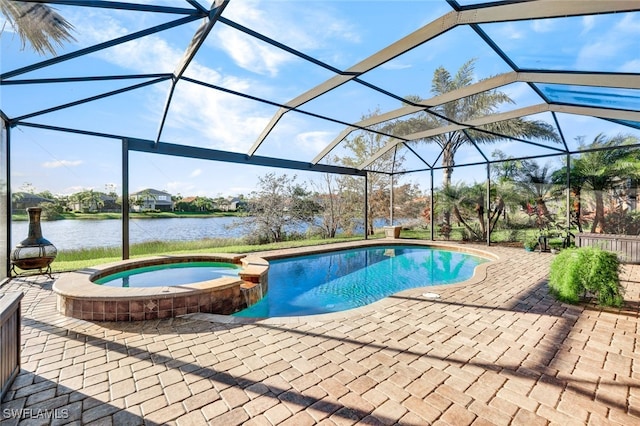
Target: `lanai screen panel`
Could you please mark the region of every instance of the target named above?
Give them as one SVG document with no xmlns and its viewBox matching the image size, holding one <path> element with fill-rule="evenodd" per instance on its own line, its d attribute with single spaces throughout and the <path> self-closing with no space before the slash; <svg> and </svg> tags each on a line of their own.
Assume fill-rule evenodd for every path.
<svg viewBox="0 0 640 426">
<path fill-rule="evenodd" d="M 1 34 L 0 108 L 16 159 L 28 154 L 24 128 L 42 126 L 42 139 L 52 143 L 60 138 L 45 133 L 77 132 L 105 139 L 131 137 L 183 146 L 223 150 L 251 158 L 262 155 L 294 162 L 313 164 L 332 162 L 325 155 L 348 155 L 342 139 L 355 137 L 350 131 L 375 130 L 384 140 L 385 152 L 402 152 L 409 160 L 401 172 L 434 168 L 441 170 L 441 152 L 425 142 L 432 134 L 410 138 L 412 126 L 391 126 L 394 122 L 406 124 L 421 114 L 439 113 L 437 107 L 492 90 L 505 91 L 512 99 L 469 127 L 471 142 L 461 149 L 455 165 L 491 162 L 494 149 L 516 155 L 520 146 L 531 146 L 531 155 L 544 155 L 545 146 L 562 157 L 579 146 L 576 140 L 593 140 L 598 134 L 637 133 L 640 126 L 640 63 L 637 56 L 640 49 L 640 3 L 625 1 L 445 1 L 348 2 L 252 1 L 196 1 L 56 2 L 46 2 L 73 24 L 75 41 L 62 44 L 56 55 L 41 56 L 21 47 L 18 37 L 8 29 Z M 505 137 L 490 144 L 479 143 L 478 132 L 490 130 L 492 118 L 541 104 L 541 108 L 525 117 L 542 117 L 559 132 L 560 142 Z M 431 92 L 435 70 L 441 66 L 453 76 L 469 60 L 475 64 L 470 87 L 452 88 L 438 94 Z M 445 113 L 432 128 L 453 125 L 470 126 Z M 15 191 L 27 181 L 16 171 L 9 190 Z M 377 158 L 369 158 L 353 168 L 369 169 Z M 377 123 L 362 120 L 374 114 L 382 117 Z M 87 181 L 84 185 L 97 187 L 104 183 Z M 390 119 L 389 114 L 413 106 Z M 288 149 L 306 143 L 306 150 Z M 55 194 L 64 188 L 50 188 Z"/>
<path fill-rule="evenodd" d="M 76 41 L 65 44 L 51 64 L 26 51 L 3 60 L 2 81 L 9 99 L 2 107 L 9 119 L 44 117 L 43 111 L 75 102 L 82 106 L 96 96 L 96 110 L 112 109 L 123 113 L 125 105 L 135 105 L 139 126 L 128 125 L 125 118 L 122 132 L 104 125 L 104 117 L 76 107 L 80 130 L 140 137 L 195 146 L 212 147 L 258 155 L 271 130 L 290 109 L 297 109 L 336 122 L 351 123 L 375 110 L 382 113 L 402 107 L 404 98 L 414 96 L 429 100 L 433 73 L 440 65 L 452 74 L 470 60 L 476 64 L 473 77 L 477 81 L 524 70 L 593 73 L 623 73 L 637 76 L 638 37 L 633 37 L 639 14 L 628 2 L 595 2 L 561 6 L 540 0 L 524 2 L 437 1 L 423 2 L 395 2 L 392 8 L 379 2 L 333 2 L 314 5 L 307 2 L 217 2 L 210 11 L 208 5 L 196 2 L 103 2 L 98 8 L 94 2 L 79 2 L 75 5 L 50 3 L 77 28 Z M 637 111 L 637 89 L 558 84 L 518 75 L 516 79 L 548 103 L 608 107 Z M 97 77 L 127 76 L 126 83 L 147 83 L 154 88 L 140 96 L 106 95 L 111 91 L 126 91 L 127 84 L 103 80 L 102 93 L 65 89 L 67 83 L 59 85 L 56 102 L 34 102 L 31 112 L 18 100 L 35 86 L 21 88 L 14 84 L 18 77 L 38 78 Z M 206 143 L 212 134 L 224 134 L 225 116 L 240 135 Z M 530 103 L 519 91 L 510 93 L 514 110 Z M 72 123 L 57 114 L 43 124 L 72 128 Z M 182 112 L 196 99 L 221 99 L 215 104 L 199 102 L 187 113 Z M 164 84 L 140 80 L 143 74 L 167 79 Z M 637 123 L 634 115 L 617 118 L 618 123 Z M 243 120 L 233 119 L 233 112 L 249 117 Z M 235 104 L 254 104 L 249 107 L 231 108 Z M 244 101 L 230 101 L 233 96 L 243 97 Z M 277 148 L 270 148 L 269 155 L 277 155 Z M 88 115 L 97 117 L 93 126 Z M 482 90 L 498 90 L 498 85 Z"/>
<path fill-rule="evenodd" d="M 9 235 L 8 219 L 11 213 L 11 205 L 9 201 L 9 191 L 8 184 L 10 180 L 7 155 L 8 150 L 7 131 L 4 121 L 0 125 L 0 247 L 8 247 L 9 243 Z M 8 250 L 4 250 L 0 249 L 0 277 L 5 278 L 8 274 Z"/>
</svg>

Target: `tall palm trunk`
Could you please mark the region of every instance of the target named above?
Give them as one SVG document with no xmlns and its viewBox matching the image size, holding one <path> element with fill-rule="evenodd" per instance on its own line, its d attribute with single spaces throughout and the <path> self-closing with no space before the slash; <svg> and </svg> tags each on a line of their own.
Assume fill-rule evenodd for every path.
<svg viewBox="0 0 640 426">
<path fill-rule="evenodd" d="M 485 215 L 484 201 L 481 196 L 477 201 L 475 205 L 475 210 L 477 214 L 478 221 L 483 238 L 487 237 L 486 236 L 487 228 L 486 230 Z"/>
<path fill-rule="evenodd" d="M 450 187 L 451 183 L 451 176 L 453 172 L 454 158 L 455 153 L 452 148 L 451 141 L 448 141 L 443 148 L 442 160 L 443 170 L 443 186 L 445 190 Z M 448 209 L 444 213 L 443 221 L 446 225 L 450 226 L 451 218 L 451 213 Z"/>
<path fill-rule="evenodd" d="M 550 213 L 546 205 L 546 203 L 542 197 L 538 197 L 537 199 L 536 197 L 536 205 L 538 209 L 539 214 L 541 214 L 544 218 L 550 222 L 552 221 L 552 218 Z"/>
<path fill-rule="evenodd" d="M 572 190 L 574 198 L 573 205 L 573 209 L 578 230 L 581 234 L 583 232 L 582 228 L 581 219 L 581 188 L 577 187 Z M 569 228 L 572 226 L 569 224 Z"/>
<path fill-rule="evenodd" d="M 596 190 L 595 193 L 595 198 L 596 206 L 595 215 L 591 231 L 592 233 L 597 232 L 599 226 L 601 232 L 603 232 L 604 226 L 604 207 L 603 192 Z"/>
</svg>

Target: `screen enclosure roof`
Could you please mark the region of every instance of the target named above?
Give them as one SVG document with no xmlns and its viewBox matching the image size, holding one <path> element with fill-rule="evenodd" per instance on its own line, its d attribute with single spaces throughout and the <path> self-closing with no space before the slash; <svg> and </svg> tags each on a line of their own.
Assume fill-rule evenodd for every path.
<svg viewBox="0 0 640 426">
<path fill-rule="evenodd" d="M 26 49 L 16 53 L 3 48 L 0 75 L 0 112 L 10 127 L 30 127 L 127 140 L 131 150 L 259 165 L 352 174 L 374 171 L 400 173 L 441 169 L 444 135 L 461 134 L 466 141 L 456 152 L 456 167 L 499 161 L 496 151 L 509 158 L 541 158 L 579 152 L 581 142 L 603 132 L 640 134 L 640 2 L 615 0 L 566 1 L 560 0 L 505 1 L 449 0 L 411 1 L 306 1 L 216 0 L 212 6 L 202 0 L 142 1 L 57 0 L 32 2 L 47 4 L 72 24 L 74 40 L 60 46 L 56 55 L 41 56 Z M 358 138 L 381 141 L 380 148 L 347 167 L 340 160 L 347 152 L 345 144 Z M 555 137 L 510 134 L 510 124 L 520 119 L 544 124 Z M 479 101 L 484 94 L 504 94 L 501 102 L 473 114 L 461 114 L 459 109 Z M 405 158 L 401 168 L 381 169 L 381 159 L 393 155 Z"/>
</svg>

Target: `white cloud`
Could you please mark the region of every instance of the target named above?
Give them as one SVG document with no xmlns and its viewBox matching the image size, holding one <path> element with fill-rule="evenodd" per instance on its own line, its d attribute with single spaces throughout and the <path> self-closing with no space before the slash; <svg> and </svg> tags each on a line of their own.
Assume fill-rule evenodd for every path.
<svg viewBox="0 0 640 426">
<path fill-rule="evenodd" d="M 584 69 L 589 70 L 598 68 L 598 64 L 603 63 L 609 59 L 615 57 L 619 49 L 618 45 L 607 40 L 600 40 L 600 41 L 585 45 L 581 48 L 576 61 L 576 67 L 579 69 Z"/>
<path fill-rule="evenodd" d="M 624 68 L 633 67 L 636 60 L 638 47 L 638 38 L 640 35 L 640 20 L 636 19 L 635 14 L 622 14 L 619 20 L 612 26 L 601 28 L 603 26 L 598 26 L 602 31 L 586 41 L 579 53 L 576 62 L 576 68 L 590 70 L 600 67 L 607 67 L 611 69 L 611 64 L 622 62 Z M 625 57 L 629 57 L 629 61 L 623 62 Z"/>
<path fill-rule="evenodd" d="M 531 26 L 534 32 L 539 33 L 546 33 L 552 31 L 554 28 L 554 20 L 550 19 L 537 19 L 532 22 Z"/>
<path fill-rule="evenodd" d="M 640 73 L 640 59 L 635 59 L 627 62 L 623 64 L 619 70 L 621 72 L 636 73 Z"/>
<path fill-rule="evenodd" d="M 168 141 L 231 150 L 246 150 L 271 118 L 272 110 L 232 95 L 185 82 L 180 82 L 173 97 L 168 119 L 164 129 L 163 139 Z M 141 73 L 173 72 L 183 55 L 185 46 L 175 46 L 163 39 L 163 32 L 116 46 L 98 53 L 105 61 L 130 70 Z M 94 16 L 77 16 L 73 23 L 83 30 L 78 39 L 90 44 L 99 42 L 131 32 L 132 23 L 126 20 L 132 15 L 124 13 L 114 13 L 105 17 L 101 15 L 99 20 Z M 193 78 L 240 92 L 246 92 L 249 88 L 255 95 L 262 96 L 273 91 L 263 83 L 227 74 L 221 75 L 218 71 L 193 60 L 185 74 Z M 168 85 L 155 85 L 148 102 L 147 109 L 156 110 L 163 105 L 167 95 Z M 278 55 L 273 56 L 266 49 L 263 53 L 264 72 L 276 72 L 279 62 Z M 164 138 L 170 129 L 174 130 L 171 141 Z M 154 139 L 155 134 L 146 136 Z M 253 47 L 249 45 L 248 50 L 253 51 Z"/>
<path fill-rule="evenodd" d="M 588 15 L 590 16 L 583 16 L 582 19 L 583 28 L 581 34 L 583 35 L 589 32 L 594 28 L 596 21 L 596 17 L 592 15 Z"/>
<path fill-rule="evenodd" d="M 500 111 L 508 111 L 517 108 L 542 102 L 540 98 L 527 84 L 521 83 L 516 84 L 511 84 L 501 88 L 501 91 L 507 94 L 515 103 L 515 105 L 506 103 L 501 105 Z"/>
<path fill-rule="evenodd" d="M 43 167 L 48 168 L 70 167 L 80 166 L 84 162 L 81 160 L 55 160 L 57 161 L 46 162 L 42 164 Z"/>
<path fill-rule="evenodd" d="M 268 37 L 292 47 L 297 50 L 308 54 L 334 46 L 336 42 L 354 44 L 361 42 L 359 33 L 347 20 L 343 19 L 326 3 L 322 9 L 310 7 L 303 2 L 288 2 L 284 8 L 282 2 L 265 2 L 258 0 L 247 0 L 238 2 L 231 2 L 225 10 L 225 16 Z M 219 27 L 214 31 L 214 35 L 209 42 L 212 47 L 222 49 L 241 67 L 255 73 L 276 76 L 283 65 L 297 59 L 294 56 L 249 37 L 229 27 Z"/>
<path fill-rule="evenodd" d="M 68 195 L 72 194 L 86 190 L 86 187 L 77 185 L 73 186 L 70 186 L 65 188 L 62 193 L 64 194 L 68 194 Z"/>
<path fill-rule="evenodd" d="M 279 70 L 282 65 L 293 60 L 294 57 L 270 45 L 264 43 L 228 27 L 225 27 L 216 33 L 220 41 L 220 46 L 234 61 L 239 66 L 258 74 L 267 75 L 273 77 L 277 76 Z"/>
<path fill-rule="evenodd" d="M 183 45 L 178 49 L 171 46 L 163 37 L 163 33 L 150 35 L 98 51 L 96 54 L 106 61 L 129 69 L 147 73 L 172 72 L 183 54 Z M 76 39 L 87 45 L 92 45 L 120 37 L 138 30 L 141 25 L 140 20 L 144 15 L 121 12 L 115 12 L 107 14 L 87 8 L 82 9 L 89 9 L 83 14 L 77 14 L 69 18 L 73 23 L 77 31 Z"/>
<path fill-rule="evenodd" d="M 233 186 L 228 188 L 224 194 L 228 196 L 230 195 L 232 196 L 236 195 L 243 194 L 247 195 L 256 190 L 255 184 L 254 186 Z"/>
<path fill-rule="evenodd" d="M 517 40 L 525 38 L 525 32 L 521 28 L 521 27 L 513 23 L 506 23 L 498 27 L 496 31 L 496 38 L 501 39 L 503 38 L 513 40 Z"/>
<path fill-rule="evenodd" d="M 395 61 L 391 61 L 381 65 L 382 70 L 383 69 L 392 70 L 400 70 L 405 69 L 412 68 L 412 65 Z"/>
<path fill-rule="evenodd" d="M 637 18 L 637 14 L 628 13 L 623 15 L 622 19 L 618 22 L 616 26 L 616 30 L 621 31 L 630 35 L 633 34 L 640 34 L 640 19 Z"/>
<path fill-rule="evenodd" d="M 190 175 L 191 178 L 196 177 L 202 174 L 202 169 L 198 169 L 200 168 L 193 170 Z"/>
<path fill-rule="evenodd" d="M 311 7 L 304 2 L 287 2 L 287 3 L 257 0 L 245 0 L 238 2 L 232 2 L 225 10 L 225 16 L 283 43 L 290 44 L 301 50 L 316 49 L 324 47 L 332 40 L 338 39 L 352 43 L 360 43 L 360 34 L 352 24 L 340 16 L 338 11 L 331 7 L 330 3 L 325 3 L 322 9 Z"/>
<path fill-rule="evenodd" d="M 195 184 L 185 182 L 177 181 L 171 181 L 166 184 L 166 191 L 174 195 L 180 194 L 183 196 L 193 196 L 204 195 L 200 193 L 197 193 Z"/>
<path fill-rule="evenodd" d="M 168 125 L 179 131 L 185 138 L 184 142 L 190 145 L 194 145 L 194 140 L 200 140 L 199 145 L 232 151 L 247 151 L 251 145 L 269 121 L 270 113 L 260 105 L 258 106 L 243 99 L 212 90 L 204 90 L 199 86 L 191 84 L 181 84 L 173 97 Z"/>
<path fill-rule="evenodd" d="M 332 142 L 334 135 L 334 133 L 323 131 L 314 131 L 310 132 L 306 132 L 296 135 L 296 144 L 302 148 L 306 151 L 310 151 L 315 155 L 322 151 L 328 144 Z"/>
</svg>

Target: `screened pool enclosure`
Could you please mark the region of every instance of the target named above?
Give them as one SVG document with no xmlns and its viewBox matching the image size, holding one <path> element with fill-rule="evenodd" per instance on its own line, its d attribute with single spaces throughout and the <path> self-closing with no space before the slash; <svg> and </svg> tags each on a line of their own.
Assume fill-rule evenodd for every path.
<svg viewBox="0 0 640 426">
<path fill-rule="evenodd" d="M 59 194 L 108 185 L 122 198 L 122 257 L 129 254 L 129 194 L 148 186 L 188 195 L 200 192 L 250 192 L 256 176 L 267 170 L 313 175 L 354 176 L 362 182 L 363 217 L 373 176 L 385 176 L 390 205 L 394 204 L 393 188 L 409 183 L 421 186 L 419 217 L 432 238 L 466 238 L 492 242 L 491 228 L 498 222 L 516 239 L 518 229 L 546 215 L 561 227 L 577 220 L 589 232 L 640 233 L 625 223 L 639 221 L 635 216 L 640 158 L 635 153 L 640 143 L 640 1 L 564 1 L 552 0 L 511 1 L 443 0 L 417 1 L 253 1 L 155 0 L 144 1 L 57 0 L 22 2 L 34 7 L 45 4 L 71 24 L 70 38 L 55 47 L 56 52 L 37 53 L 13 31 L 20 22 L 6 23 L 1 36 L 0 86 L 2 205 L 0 276 L 7 277 L 12 240 L 12 194 L 29 190 Z M 509 200 L 510 194 L 529 190 L 529 202 Z M 367 148 L 354 155 L 354 146 L 368 141 Z M 619 153 L 622 146 L 625 157 L 598 155 L 604 152 Z M 511 221 L 519 215 L 525 219 L 521 225 Z M 604 175 L 609 176 L 605 186 L 597 182 Z M 462 234 L 452 235 L 452 225 Z"/>
</svg>

